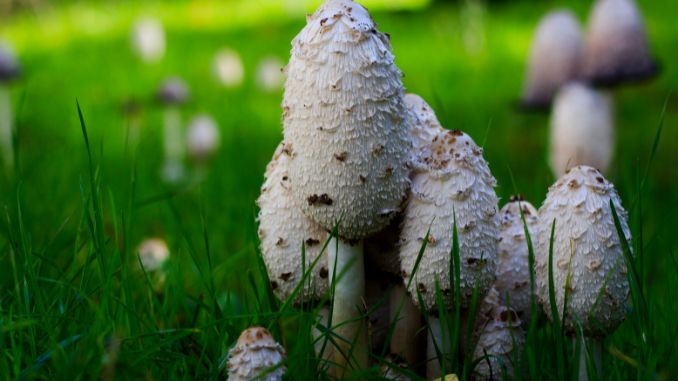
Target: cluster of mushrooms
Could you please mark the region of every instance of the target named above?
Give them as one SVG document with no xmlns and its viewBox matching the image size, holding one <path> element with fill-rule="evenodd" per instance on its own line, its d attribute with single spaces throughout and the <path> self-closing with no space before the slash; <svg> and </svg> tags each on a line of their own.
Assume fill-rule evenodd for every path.
<svg viewBox="0 0 678 381">
<path fill-rule="evenodd" d="M 473 357 L 475 379 L 512 378 L 517 369 L 527 324 L 536 305 L 552 320 L 548 273 L 552 271 L 558 318 L 574 340 L 584 337 L 583 359 L 600 356 L 600 342 L 625 319 L 629 292 L 622 243 L 631 239 L 626 213 L 613 185 L 586 158 L 567 153 L 570 164 L 549 191 L 539 211 L 517 195 L 499 209 L 495 181 L 481 149 L 464 131 L 443 129 L 431 107 L 419 96 L 405 93 L 387 34 L 381 33 L 365 8 L 351 0 L 325 0 L 293 41 L 282 105 L 284 138 L 267 167 L 258 203 L 261 250 L 274 294 L 317 313 L 316 346 L 316 355 L 327 363 L 330 375 L 340 379 L 346 372 L 379 364 L 386 379 L 405 380 L 417 372 L 432 380 L 442 376 L 454 352 L 449 323 L 438 319 L 459 307 L 464 326 L 471 327 L 470 347 L 461 348 Z M 617 67 L 619 62 L 643 52 L 644 34 L 631 40 L 635 45 L 627 51 L 614 46 L 617 39 L 602 44 L 597 38 L 627 27 L 636 30 L 639 23 L 620 20 L 617 6 L 635 9 L 630 0 L 599 0 L 596 5 L 584 72 L 578 70 L 580 59 L 566 68 L 551 67 L 542 74 L 540 64 L 531 63 L 528 78 L 527 98 L 549 104 L 556 92 L 578 91 L 584 84 L 566 85 L 576 78 L 606 84 L 617 78 L 640 78 L 656 67 L 648 62 L 632 61 L 637 71 Z M 256 376 L 278 381 L 285 369 L 266 354 L 282 361 L 285 350 L 273 341 L 269 332 L 260 331 L 261 344 L 251 344 L 252 332 L 246 331 L 231 351 L 228 366 L 229 380 L 246 380 Z M 548 18 L 579 36 L 570 16 L 560 13 Z M 537 47 L 543 39 L 560 40 L 561 34 L 541 25 L 537 34 Z M 528 233 L 534 243 L 535 265 L 530 268 Z M 473 300 L 480 300 L 475 316 L 468 315 Z M 618 214 L 621 230 L 616 229 L 611 204 Z M 381 348 L 389 348 L 386 362 L 380 357 Z M 563 69 L 568 75 L 555 78 L 552 72 Z M 570 58 L 553 57 L 559 66 Z"/>
</svg>

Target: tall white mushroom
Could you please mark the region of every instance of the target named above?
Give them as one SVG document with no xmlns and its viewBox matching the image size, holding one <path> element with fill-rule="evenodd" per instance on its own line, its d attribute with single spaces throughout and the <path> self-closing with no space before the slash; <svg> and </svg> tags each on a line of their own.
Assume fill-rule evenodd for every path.
<svg viewBox="0 0 678 381">
<path fill-rule="evenodd" d="M 557 311 L 562 320 L 565 300 L 568 300 L 566 316 L 563 323 L 568 333 L 575 335 L 580 325 L 590 342 L 595 343 L 613 331 L 625 318 L 629 292 L 629 286 L 626 274 L 627 270 L 622 247 L 614 222 L 610 202 L 615 206 L 625 238 L 630 242 L 631 236 L 627 220 L 627 214 L 613 185 L 596 169 L 586 166 L 574 167 L 550 187 L 547 197 L 539 211 L 541 221 L 536 234 L 536 269 L 537 293 L 547 315 L 552 318 L 549 296 L 549 251 L 551 228 L 555 223 L 552 266 Z M 600 345 L 594 345 L 595 350 L 600 351 Z"/>
<path fill-rule="evenodd" d="M 454 280 L 460 287 L 460 304 L 466 308 L 476 287 L 481 297 L 491 288 L 495 277 L 495 266 L 499 235 L 498 200 L 494 190 L 496 183 L 487 163 L 482 156 L 482 151 L 469 136 L 458 130 L 441 132 L 433 138 L 430 144 L 422 150 L 414 166 L 411 197 L 406 208 L 399 249 L 402 274 L 415 303 L 419 306 L 418 294 L 422 296 L 423 306 L 430 313 L 429 322 L 432 335 L 428 348 L 434 348 L 433 342 L 437 342 L 440 349 L 445 347 L 436 313 L 440 309 L 451 309 L 455 302 L 450 276 L 453 228 L 456 221 L 459 243 L 460 267 L 460 279 Z M 434 353 L 428 353 L 428 378 L 438 377 L 440 370 Z M 428 243 L 416 273 L 412 273 L 426 234 L 429 229 Z M 438 305 L 436 298 L 436 284 L 440 287 L 444 305 Z"/>
<path fill-rule="evenodd" d="M 162 24 L 158 19 L 151 17 L 143 17 L 136 21 L 133 27 L 132 34 L 132 45 L 134 50 L 145 63 L 154 63 L 159 61 L 164 57 L 166 45 L 165 36 L 165 32 Z"/>
<path fill-rule="evenodd" d="M 550 122 L 550 162 L 551 168 L 556 177 L 562 176 L 568 168 L 578 165 L 588 165 L 606 172 L 612 159 L 614 147 L 613 101 L 610 95 L 595 90 L 582 83 L 575 82 L 564 86 L 557 94 Z"/>
<path fill-rule="evenodd" d="M 558 10 L 551 12 L 544 16 L 538 25 L 532 43 L 522 98 L 522 104 L 529 108 L 547 108 L 560 87 L 570 81 L 577 79 L 580 74 L 584 48 L 583 38 L 580 25 L 574 14 L 568 10 Z"/>
<path fill-rule="evenodd" d="M 180 182 L 184 177 L 184 170 L 183 161 L 185 153 L 185 147 L 183 139 L 181 116 L 179 109 L 188 99 L 189 95 L 189 91 L 188 87 L 184 81 L 177 77 L 172 77 L 167 79 L 163 82 L 156 95 L 159 102 L 163 105 L 164 111 L 163 117 L 165 162 L 162 171 L 162 176 L 165 181 L 172 184 Z"/>
<path fill-rule="evenodd" d="M 513 196 L 510 200 L 500 211 L 500 239 L 497 260 L 495 287 L 499 293 L 501 304 L 506 305 L 516 312 L 523 323 L 529 322 L 531 305 L 529 252 L 526 234 L 524 229 L 526 224 L 531 238 L 535 239 L 534 235 L 539 221 L 538 212 L 529 202 L 525 201 L 519 196 Z M 522 216 L 525 220 L 524 226 Z"/>
<path fill-rule="evenodd" d="M 20 75 L 20 68 L 15 56 L 6 45 L 0 44 L 0 149 L 6 172 L 11 174 L 14 164 L 13 123 L 13 116 L 9 84 Z"/>
<path fill-rule="evenodd" d="M 284 136 L 290 156 L 289 174 L 294 184 L 294 197 L 306 215 L 329 231 L 337 225 L 340 239 L 331 245 L 330 256 L 331 281 L 336 283 L 334 298 L 334 323 L 338 335 L 347 340 L 341 343 L 336 360 L 341 367 L 348 360 L 341 355 L 348 353 L 352 341 L 356 342 L 353 351 L 357 368 L 367 364 L 364 340 L 365 330 L 359 317 L 364 289 L 363 239 L 386 227 L 399 209 L 408 188 L 409 119 L 403 98 L 402 74 L 396 66 L 387 35 L 379 32 L 366 9 L 351 0 L 327 0 L 307 21 L 307 26 L 295 37 L 288 67 L 283 103 Z"/>
<path fill-rule="evenodd" d="M 227 365 L 228 381 L 249 381 L 253 380 L 272 381 L 282 381 L 286 368 L 281 365 L 286 356 L 285 349 L 279 344 L 275 340 L 270 332 L 266 329 L 262 327 L 251 327 L 242 332 L 235 345 L 229 352 L 229 356 Z"/>
<path fill-rule="evenodd" d="M 589 17 L 584 62 L 584 77 L 596 85 L 608 86 L 630 81 L 634 81 L 646 79 L 656 74 L 658 70 L 658 65 L 651 56 L 650 50 L 643 20 L 634 0 L 597 0 Z"/>
</svg>

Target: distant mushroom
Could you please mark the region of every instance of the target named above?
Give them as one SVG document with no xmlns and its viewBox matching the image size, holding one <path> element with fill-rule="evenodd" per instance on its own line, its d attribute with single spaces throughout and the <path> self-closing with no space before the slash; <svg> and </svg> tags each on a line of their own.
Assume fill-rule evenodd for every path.
<svg viewBox="0 0 678 381">
<path fill-rule="evenodd" d="M 165 37 L 165 32 L 162 23 L 157 19 L 150 17 L 144 17 L 137 20 L 132 31 L 132 45 L 134 50 L 145 63 L 154 63 L 159 61 L 164 57 L 166 44 Z"/>
<path fill-rule="evenodd" d="M 522 96 L 522 103 L 525 108 L 547 109 L 559 88 L 567 82 L 577 79 L 580 75 L 584 46 L 580 24 L 573 13 L 568 10 L 558 10 L 549 13 L 541 19 L 537 27 L 532 44 Z"/>
<path fill-rule="evenodd" d="M 244 76 L 244 69 L 242 61 L 239 54 L 234 50 L 230 48 L 224 48 L 219 51 L 215 57 L 213 65 L 214 73 L 223 86 L 229 88 L 238 86 L 242 83 Z"/>
<path fill-rule="evenodd" d="M 440 309 L 450 310 L 455 304 L 455 293 L 451 288 L 450 269 L 454 223 L 457 227 L 460 262 L 460 278 L 454 281 L 460 288 L 460 306 L 466 309 L 476 287 L 481 298 L 493 285 L 499 235 L 498 200 L 494 190 L 496 183 L 487 163 L 482 156 L 482 151 L 469 136 L 458 130 L 439 132 L 421 152 L 414 164 L 411 196 L 405 211 L 399 250 L 402 273 L 409 292 L 416 304 L 429 312 L 429 350 L 435 348 L 433 341 L 444 351 L 451 344 L 441 337 L 442 329 L 436 315 Z M 431 379 L 440 376 L 439 360 L 434 352 L 428 354 L 427 376 Z M 412 274 L 425 238 L 428 242 L 415 274 Z M 440 306 L 436 299 L 436 286 L 440 287 L 443 300 Z M 419 295 L 424 304 L 420 306 Z"/>
<path fill-rule="evenodd" d="M 525 224 L 532 240 L 536 239 L 535 234 L 539 221 L 538 211 L 529 203 L 518 196 L 513 196 L 510 200 L 500 211 L 500 239 L 497 259 L 495 287 L 499 295 L 501 304 L 509 307 L 517 313 L 519 318 L 524 324 L 530 321 L 531 298 L 529 252 L 527 238 L 525 232 Z M 523 216 L 525 221 L 523 225 Z"/>
<path fill-rule="evenodd" d="M 8 47 L 0 44 L 0 147 L 5 167 L 6 173 L 11 173 L 14 165 L 13 121 L 13 117 L 10 92 L 9 83 L 19 77 L 20 73 L 20 68 L 15 56 Z"/>
<path fill-rule="evenodd" d="M 166 279 L 168 263 L 170 256 L 170 251 L 165 241 L 159 238 L 151 238 L 143 241 L 139 246 L 137 251 L 143 271 L 149 274 L 153 288 L 156 292 L 160 292 L 164 287 Z"/>
<path fill-rule="evenodd" d="M 614 142 L 613 102 L 611 96 L 597 91 L 582 83 L 575 82 L 564 86 L 557 94 L 550 122 L 550 166 L 556 178 L 562 176 L 570 166 L 587 165 L 597 168 L 606 173 L 612 159 Z"/>
<path fill-rule="evenodd" d="M 184 172 L 183 161 L 185 152 L 182 129 L 181 115 L 179 109 L 188 99 L 189 95 L 188 87 L 184 81 L 176 77 L 165 79 L 158 91 L 157 96 L 158 101 L 163 105 L 164 111 L 163 121 L 164 125 L 164 141 L 165 161 L 162 173 L 163 179 L 169 183 L 174 184 L 180 182 L 184 177 Z"/>
<path fill-rule="evenodd" d="M 581 329 L 593 347 L 594 359 L 600 359 L 600 342 L 624 320 L 628 303 L 629 286 L 626 274 L 627 270 L 621 242 L 614 222 L 610 202 L 616 209 L 625 239 L 630 242 L 631 236 L 627 220 L 627 214 L 613 185 L 596 169 L 586 166 L 579 166 L 571 169 L 552 186 L 539 212 L 542 223 L 538 226 L 536 236 L 536 278 L 538 294 L 547 316 L 553 320 L 551 309 L 555 307 L 561 320 L 567 299 L 567 312 L 562 322 L 567 332 L 573 336 Z M 556 306 L 551 305 L 549 298 L 549 247 L 551 243 L 551 229 L 554 224 L 552 268 Z M 583 375 L 587 380 L 585 369 Z"/>
<path fill-rule="evenodd" d="M 651 56 L 650 50 L 643 20 L 634 0 L 596 0 L 589 18 L 584 59 L 584 77 L 597 86 L 613 86 L 628 82 L 644 80 L 654 76 L 658 71 L 658 65 Z"/>
<path fill-rule="evenodd" d="M 227 365 L 228 381 L 249 381 L 253 380 L 272 381 L 281 381 L 285 373 L 286 369 L 282 364 L 286 356 L 285 349 L 279 344 L 275 340 L 270 332 L 266 329 L 262 327 L 251 327 L 242 332 L 235 345 L 229 352 L 229 356 Z"/>
<path fill-rule="evenodd" d="M 195 177 L 198 181 L 202 181 L 206 177 L 208 163 L 216 154 L 220 145 L 220 133 L 219 128 L 215 120 L 210 116 L 206 114 L 201 114 L 192 118 L 188 125 L 186 141 L 189 158 L 195 167 Z"/>
<path fill-rule="evenodd" d="M 348 361 L 344 356 L 352 347 L 355 367 L 364 368 L 367 363 L 364 322 L 357 318 L 361 315 L 365 282 L 362 240 L 386 227 L 397 213 L 408 189 L 409 119 L 403 98 L 404 94 L 400 70 L 396 67 L 387 35 L 379 32 L 366 9 L 351 0 L 328 0 L 309 18 L 306 27 L 294 38 L 283 101 L 284 135 L 290 157 L 290 177 L 295 184 L 293 194 L 305 214 L 327 230 L 338 228 L 338 239 L 331 243 L 329 255 L 330 278 L 335 284 L 333 325 L 337 334 L 342 337 L 335 359 L 339 368 L 345 367 Z"/>
<path fill-rule="evenodd" d="M 285 77 L 283 72 L 285 64 L 278 58 L 270 56 L 262 59 L 257 66 L 256 71 L 256 82 L 260 89 L 266 92 L 274 92 L 280 90 L 285 82 Z"/>
</svg>

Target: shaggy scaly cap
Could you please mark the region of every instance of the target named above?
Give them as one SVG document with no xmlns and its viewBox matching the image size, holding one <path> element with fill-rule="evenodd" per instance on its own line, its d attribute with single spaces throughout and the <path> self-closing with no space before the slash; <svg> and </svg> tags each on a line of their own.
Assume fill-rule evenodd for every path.
<svg viewBox="0 0 678 381">
<path fill-rule="evenodd" d="M 306 26 L 294 40 L 287 75 L 283 105 L 284 134 L 291 156 L 289 168 L 290 177 L 295 184 L 294 196 L 305 214 L 330 231 L 339 220 L 339 235 L 345 239 L 362 239 L 386 227 L 398 211 L 405 197 L 408 186 L 409 121 L 399 69 L 395 65 L 388 37 L 376 30 L 376 25 L 362 6 L 350 0 L 328 0 L 309 18 Z"/>
<path fill-rule="evenodd" d="M 429 146 L 423 150 L 416 163 L 412 179 L 412 193 L 405 214 L 399 249 L 402 273 L 405 283 L 408 283 L 424 238 L 430 225 L 429 242 L 409 291 L 418 304 L 417 291 L 421 294 L 426 308 L 430 311 L 438 309 L 435 299 L 435 286 L 437 278 L 444 297 L 445 307 L 451 306 L 453 302 L 450 286 L 450 257 L 453 233 L 453 223 L 456 216 L 461 262 L 460 284 L 462 295 L 462 305 L 466 305 L 477 284 L 481 297 L 493 284 L 499 231 L 499 220 L 497 212 L 497 197 L 493 189 L 496 183 L 487 163 L 482 156 L 482 151 L 469 136 L 460 131 L 442 131 L 434 138 Z"/>
<path fill-rule="evenodd" d="M 287 153 L 285 143 L 281 143 L 276 150 L 272 160 L 267 166 L 264 183 L 261 190 L 261 194 L 257 201 L 260 210 L 258 218 L 259 224 L 258 234 L 261 242 L 261 250 L 274 293 L 282 300 L 287 299 L 303 277 L 302 264 L 302 245 L 304 245 L 306 262 L 303 270 L 307 271 L 320 254 L 328 236 L 324 230 L 304 215 L 294 203 L 292 192 L 293 185 L 288 174 L 289 157 Z M 328 271 L 326 255 L 323 251 L 322 257 L 311 271 L 310 277 L 295 299 L 296 302 L 318 300 L 325 294 L 328 288 Z"/>
<path fill-rule="evenodd" d="M 411 138 L 413 149 L 413 154 L 417 154 L 419 150 L 430 143 L 436 135 L 443 129 L 432 108 L 418 95 L 409 93 L 405 97 L 406 104 L 412 123 Z"/>
<path fill-rule="evenodd" d="M 481 315 L 475 328 L 475 334 L 477 341 L 474 353 L 474 360 L 483 359 L 475 366 L 476 380 L 503 379 L 503 374 L 507 375 L 509 379 L 513 378 L 514 370 L 513 363 L 515 354 L 518 359 L 525 340 L 521 325 L 521 321 L 515 311 L 502 304 L 496 289 L 492 288 L 481 304 L 479 310 Z"/>
<path fill-rule="evenodd" d="M 633 0 L 598 0 L 595 4 L 589 19 L 584 65 L 584 75 L 595 84 L 606 85 L 612 85 L 627 80 L 637 80 L 644 79 L 656 73 L 658 67 L 650 55 L 646 33 L 642 18 Z"/>
<path fill-rule="evenodd" d="M 557 95 L 550 123 L 550 163 L 553 173 L 558 177 L 562 176 L 568 168 L 579 165 L 589 165 L 605 172 L 611 162 L 614 146 L 613 106 L 611 97 L 580 83 L 572 83 L 563 87 Z"/>
<path fill-rule="evenodd" d="M 260 327 L 251 327 L 242 332 L 235 346 L 229 352 L 229 359 L 227 364 L 229 381 L 247 381 L 256 379 L 266 381 L 278 381 L 282 379 L 286 369 L 282 366 L 275 368 L 285 359 L 285 351 L 283 347 L 275 341 L 270 332 L 264 328 Z"/>
<path fill-rule="evenodd" d="M 618 214 L 626 239 L 630 240 L 631 236 L 627 221 L 627 215 L 613 185 L 596 169 L 584 165 L 572 169 L 552 186 L 539 212 L 541 221 L 536 233 L 536 271 L 537 293 L 547 315 L 551 314 L 548 291 L 548 263 L 551 226 L 555 219 L 555 229 L 553 247 L 553 270 L 556 300 L 559 313 L 562 317 L 566 286 L 568 302 L 565 327 L 573 333 L 578 325 L 574 322 L 580 322 L 587 336 L 604 336 L 613 330 L 624 320 L 629 292 L 629 286 L 626 275 L 627 271 L 622 249 L 609 204 L 611 200 Z"/>
<path fill-rule="evenodd" d="M 507 305 L 516 312 L 523 321 L 529 321 L 530 306 L 529 261 L 529 252 L 523 222 L 521 216 L 521 208 L 531 239 L 536 239 L 534 235 L 539 221 L 537 210 L 529 203 L 518 197 L 513 197 L 500 211 L 500 238 L 496 274 L 495 286 L 502 299 L 502 304 Z"/>
<path fill-rule="evenodd" d="M 546 14 L 537 27 L 531 49 L 527 70 L 525 87 L 523 91 L 522 100 L 526 106 L 541 107 L 547 107 L 560 86 L 576 78 L 579 74 L 584 48 L 580 25 L 576 18 L 569 10 L 559 10 Z"/>
</svg>

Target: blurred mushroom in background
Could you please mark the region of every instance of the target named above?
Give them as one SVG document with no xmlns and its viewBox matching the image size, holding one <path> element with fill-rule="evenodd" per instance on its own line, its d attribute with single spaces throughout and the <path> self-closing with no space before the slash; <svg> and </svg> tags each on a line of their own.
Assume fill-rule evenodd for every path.
<svg viewBox="0 0 678 381">
<path fill-rule="evenodd" d="M 219 81 L 224 87 L 229 88 L 236 87 L 242 84 L 244 77 L 244 67 L 240 55 L 234 50 L 230 48 L 223 48 L 215 56 L 213 64 L 213 70 L 215 75 Z"/>
<path fill-rule="evenodd" d="M 155 63 L 160 61 L 164 57 L 166 46 L 165 32 L 162 24 L 158 19 L 146 16 L 137 20 L 132 29 L 132 46 L 135 53 L 146 63 Z"/>
<path fill-rule="evenodd" d="M 6 173 L 12 173 L 14 165 L 14 148 L 13 117 L 10 89 L 10 83 L 20 76 L 20 66 L 16 58 L 9 45 L 0 42 L 0 149 L 5 167 Z"/>
<path fill-rule="evenodd" d="M 184 81 L 177 77 L 172 77 L 165 80 L 161 85 L 157 93 L 157 99 L 163 107 L 163 126 L 164 144 L 165 162 L 161 174 L 162 179 L 170 184 L 176 184 L 182 181 L 185 176 L 185 170 L 183 165 L 183 161 L 185 153 L 180 110 L 181 106 L 186 103 L 189 97 L 189 91 L 188 87 Z"/>
<path fill-rule="evenodd" d="M 270 56 L 272 57 L 267 57 L 261 60 L 257 66 L 256 73 L 256 82 L 259 88 L 265 92 L 274 92 L 282 89 L 285 82 L 285 76 L 283 72 L 285 65 L 279 58 Z"/>
<path fill-rule="evenodd" d="M 201 114 L 192 118 L 188 126 L 186 140 L 188 156 L 195 168 L 195 172 L 194 176 L 197 181 L 202 181 L 206 175 L 209 162 L 214 158 L 220 146 L 220 132 L 216 121 L 210 116 L 206 114 Z"/>
</svg>

